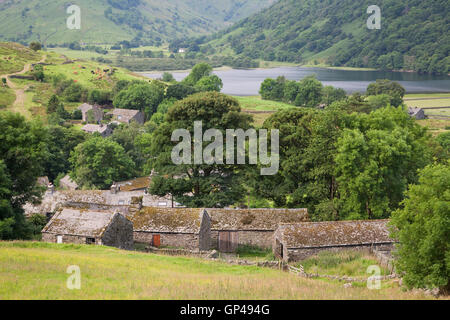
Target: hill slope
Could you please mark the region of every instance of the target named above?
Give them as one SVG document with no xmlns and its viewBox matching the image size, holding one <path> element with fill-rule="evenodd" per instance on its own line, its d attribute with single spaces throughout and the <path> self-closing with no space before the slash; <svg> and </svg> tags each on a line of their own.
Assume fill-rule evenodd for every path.
<svg viewBox="0 0 450 320">
<path fill-rule="evenodd" d="M 187 299 L 245 299 L 249 300 L 274 299 L 410 299 L 428 298 L 422 294 L 402 292 L 400 288 L 394 288 L 389 284 L 383 285 L 381 290 L 370 290 L 363 286 L 347 289 L 337 282 L 332 283 L 319 280 L 304 279 L 278 270 L 248 266 L 230 265 L 215 261 L 210 261 L 194 258 L 161 256 L 150 254 L 118 250 L 114 248 L 82 245 L 61 245 L 42 243 L 16 242 L 0 242 L 0 296 L 3 300 L 10 299 Z M 81 290 L 67 290 L 66 283 L 70 275 L 65 272 L 70 264 L 79 266 L 81 277 Z"/>
<path fill-rule="evenodd" d="M 366 23 L 369 16 L 366 9 L 374 2 L 367 0 L 360 1 L 346 0 L 281 0 L 272 6 L 209 38 L 210 54 L 224 52 L 232 48 L 235 53 L 253 58 L 304 63 L 323 63 L 336 66 L 365 67 L 387 69 L 404 69 L 435 73 L 448 73 L 450 62 L 449 54 L 450 48 L 450 21 L 447 0 L 432 0 L 428 1 L 416 0 L 383 0 L 377 2 L 381 9 L 381 30 L 369 30 Z"/>
<path fill-rule="evenodd" d="M 69 16 L 66 12 L 67 8 L 71 3 L 63 0 L 2 0 L 0 4 L 0 40 L 23 42 L 35 40 L 53 44 L 69 43 L 75 41 L 82 41 L 86 43 L 113 43 L 124 40 L 131 40 L 137 37 L 144 40 L 149 44 L 153 44 L 160 39 L 164 40 L 213 32 L 225 27 L 238 20 L 258 11 L 275 0 L 168 0 L 164 1 L 154 0 L 80 0 L 75 3 L 81 8 L 81 30 L 69 30 L 66 25 L 66 21 Z"/>
</svg>

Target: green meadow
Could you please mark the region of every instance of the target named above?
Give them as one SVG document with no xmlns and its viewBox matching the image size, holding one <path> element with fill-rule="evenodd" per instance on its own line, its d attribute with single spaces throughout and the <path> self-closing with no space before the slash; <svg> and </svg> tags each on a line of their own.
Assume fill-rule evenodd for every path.
<svg viewBox="0 0 450 320">
<path fill-rule="evenodd" d="M 318 280 L 305 279 L 279 270 L 249 266 L 230 265 L 222 262 L 203 260 L 197 258 L 164 256 L 116 249 L 107 247 L 65 244 L 61 245 L 35 242 L 0 242 L 0 299 L 130 299 L 255 299 L 287 299 L 291 300 L 320 299 L 432 299 L 419 292 L 404 292 L 395 284 L 383 282 L 381 290 L 370 290 L 365 287 L 344 288 L 342 283 Z M 81 290 L 69 290 L 66 285 L 69 275 L 66 268 L 73 265 L 79 266 L 81 273 Z"/>
</svg>

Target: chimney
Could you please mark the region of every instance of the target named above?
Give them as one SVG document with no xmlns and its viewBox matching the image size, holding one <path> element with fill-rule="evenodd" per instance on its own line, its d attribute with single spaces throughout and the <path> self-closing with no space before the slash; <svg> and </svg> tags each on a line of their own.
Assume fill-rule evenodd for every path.
<svg viewBox="0 0 450 320">
<path fill-rule="evenodd" d="M 111 193 L 113 194 L 117 194 L 117 187 L 115 183 L 113 183 L 113 184 L 110 188 Z"/>
<path fill-rule="evenodd" d="M 142 196 L 140 197 L 132 197 L 130 202 L 129 211 L 131 213 L 135 213 L 141 210 L 143 206 L 143 198 Z"/>
</svg>

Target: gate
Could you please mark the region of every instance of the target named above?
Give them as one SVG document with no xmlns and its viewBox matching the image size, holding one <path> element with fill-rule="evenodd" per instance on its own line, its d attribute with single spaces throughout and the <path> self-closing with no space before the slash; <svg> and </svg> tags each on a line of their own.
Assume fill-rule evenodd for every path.
<svg viewBox="0 0 450 320">
<path fill-rule="evenodd" d="M 239 242 L 238 233 L 236 232 L 224 231 L 220 231 L 219 234 L 219 251 L 221 252 L 228 253 L 235 252 L 238 246 Z"/>
</svg>

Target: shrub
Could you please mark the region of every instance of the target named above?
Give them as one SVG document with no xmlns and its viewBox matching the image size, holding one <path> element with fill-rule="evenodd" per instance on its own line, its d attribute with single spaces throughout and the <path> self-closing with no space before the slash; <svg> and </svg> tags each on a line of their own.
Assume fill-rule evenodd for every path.
<svg viewBox="0 0 450 320">
<path fill-rule="evenodd" d="M 38 51 L 42 49 L 42 45 L 38 42 L 31 42 L 29 46 L 31 50 L 32 49 L 34 51 Z"/>
<path fill-rule="evenodd" d="M 429 166 L 422 170 L 419 177 L 419 184 L 410 186 L 406 194 L 407 198 L 403 202 L 403 207 L 395 212 L 392 217 L 393 235 L 399 242 L 397 249 L 395 253 L 397 258 L 396 265 L 398 272 L 404 272 L 403 281 L 408 288 L 416 287 L 421 288 L 441 288 L 448 292 L 450 288 L 450 249 L 450 168 L 449 163 Z"/>
</svg>

